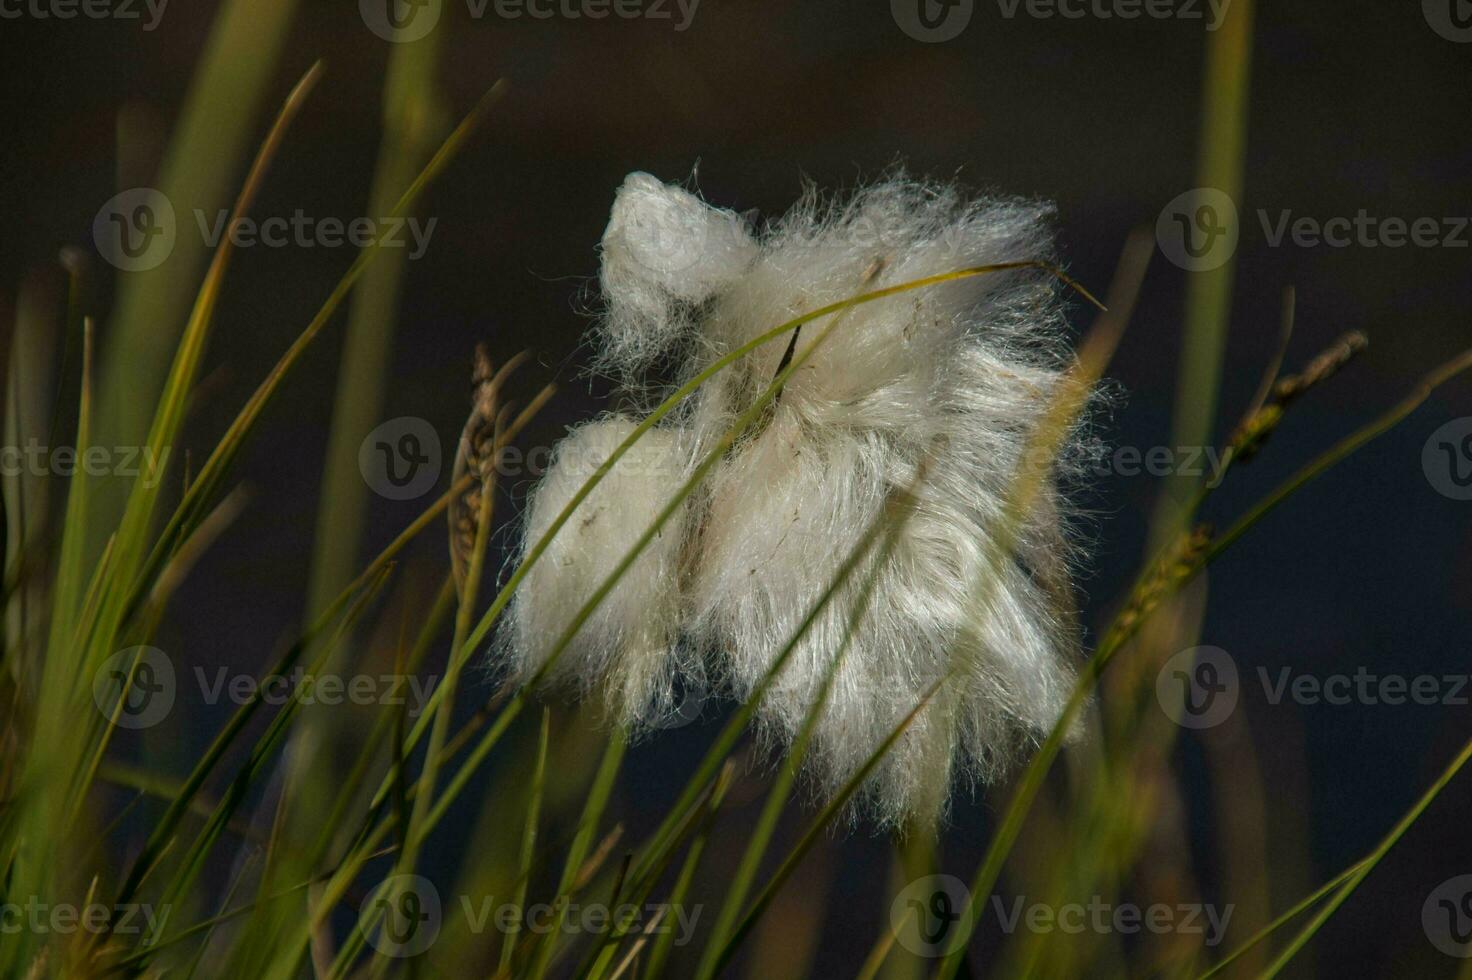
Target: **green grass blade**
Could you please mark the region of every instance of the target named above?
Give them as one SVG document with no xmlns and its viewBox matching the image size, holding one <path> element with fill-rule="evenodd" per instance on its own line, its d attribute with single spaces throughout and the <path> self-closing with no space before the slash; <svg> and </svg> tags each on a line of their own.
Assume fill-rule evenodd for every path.
<svg viewBox="0 0 1472 980">
<path fill-rule="evenodd" d="M 357 566 L 358 543 L 362 532 L 367 490 L 357 467 L 359 444 L 379 420 L 389 377 L 388 367 L 398 315 L 400 288 L 408 263 L 407 251 L 399 249 L 376 260 L 362 275 L 349 301 L 334 406 L 323 470 L 307 609 L 314 616 L 337 594 Z M 438 141 L 437 129 L 444 112 L 436 91 L 440 31 L 432 31 L 419 40 L 391 45 L 384 87 L 383 122 L 384 130 L 366 214 L 374 216 L 390 213 L 402 189 L 409 186 Z"/>
<path fill-rule="evenodd" d="M 623 732 L 619 730 L 611 736 L 579 822 L 579 829 L 569 850 L 557 888 L 557 898 L 553 903 L 556 910 L 552 926 L 536 948 L 534 960 L 528 975 L 533 980 L 542 980 L 550 963 L 567 910 L 566 900 L 570 897 L 591 845 L 598 831 L 598 826 L 614 785 L 614 780 L 622 761 L 627 742 Z"/>
<path fill-rule="evenodd" d="M 50 636 L 47 649 L 58 649 L 73 632 L 82 599 L 87 540 L 87 522 L 91 482 L 89 467 L 79 466 L 71 477 L 65 511 L 62 540 L 51 608 Z M 94 325 L 89 317 L 84 322 L 81 378 L 78 405 L 78 420 L 75 444 L 78 452 L 85 452 L 92 444 L 92 425 L 94 394 Z"/>
<path fill-rule="evenodd" d="M 672 908 L 681 907 L 688 893 L 699 865 L 714 822 L 732 778 L 733 767 L 728 763 L 717 780 L 700 823 L 668 898 L 667 904 Z M 661 977 L 673 944 L 674 930 L 668 930 L 658 934 L 644 967 L 643 980 L 657 980 Z"/>
<path fill-rule="evenodd" d="M 550 711 L 544 708 L 542 715 L 536 762 L 529 791 L 518 863 L 519 883 L 514 890 L 513 903 L 519 910 L 524 907 L 535 854 L 540 810 L 544 785 L 550 721 Z M 498 965 L 500 970 L 509 972 L 515 945 L 508 936 L 503 938 Z"/>
<path fill-rule="evenodd" d="M 717 957 L 713 976 L 726 969 L 736 950 L 802 860 L 841 812 L 889 750 L 938 693 L 945 678 L 941 677 L 922 697 L 921 701 L 904 718 L 811 822 L 798 843 L 779 866 L 723 947 Z"/>
<path fill-rule="evenodd" d="M 1301 950 L 1415 822 L 1472 757 L 1472 740 L 1469 740 L 1411 809 L 1407 811 L 1375 849 L 1353 869 L 1348 878 L 1328 901 L 1290 942 L 1261 976 L 1266 980 L 1277 976 Z"/>
<path fill-rule="evenodd" d="M 297 7 L 297 0 L 226 0 L 216 16 L 157 180 L 157 187 L 174 205 L 181 227 L 168 261 L 155 269 L 121 275 L 116 311 L 102 377 L 102 445 L 140 445 L 150 424 L 145 407 L 157 404 L 167 371 L 169 352 L 174 350 L 192 298 L 192 286 L 204 264 L 206 245 L 202 236 L 185 233 L 196 208 L 210 214 L 226 205 L 277 66 Z M 102 514 L 104 527 L 118 514 Z"/>
<path fill-rule="evenodd" d="M 172 908 L 185 893 L 202 866 L 204 860 L 245 796 L 246 792 L 266 769 L 300 708 L 303 696 L 308 693 L 299 687 L 293 690 L 293 695 L 272 720 L 266 731 L 252 748 L 251 753 L 217 806 L 206 826 L 184 857 L 182 864 L 173 881 L 164 891 L 163 908 Z M 324 644 L 321 652 L 307 672 L 309 676 L 315 676 L 336 646 L 376 594 L 387 575 L 385 571 L 377 581 L 364 590 L 341 621 L 331 642 Z"/>
<path fill-rule="evenodd" d="M 1302 899 L 1201 975 L 1197 980 L 1206 980 L 1220 973 L 1288 923 L 1316 904 L 1352 876 L 1360 867 L 1362 862 L 1358 862 L 1332 878 L 1319 888 Z"/>
<path fill-rule="evenodd" d="M 1241 207 L 1246 149 L 1248 94 L 1254 13 L 1251 0 L 1224 9 L 1220 28 L 1207 34 L 1196 187 L 1220 190 Z M 1188 272 L 1182 358 L 1177 383 L 1172 432 L 1173 446 L 1212 446 L 1212 431 L 1217 410 L 1223 358 L 1229 326 L 1236 263 L 1234 255 L 1216 269 Z M 1166 482 L 1156 518 L 1158 544 L 1170 539 L 1188 519 L 1185 508 L 1200 481 L 1176 475 Z"/>
<path fill-rule="evenodd" d="M 197 377 L 224 280 L 235 251 L 234 236 L 226 234 L 215 252 L 188 319 L 168 373 L 144 445 L 158 451 L 175 443 L 184 419 L 188 396 Z M 258 152 L 231 211 L 229 228 L 233 228 L 248 212 L 289 129 L 321 75 L 321 63 L 316 64 L 302 77 L 285 101 Z M 139 479 L 133 483 L 117 532 L 117 575 L 132 576 L 136 562 L 140 560 L 163 486 L 162 479 Z M 119 589 L 109 607 L 115 611 L 104 614 L 104 624 L 120 623 L 125 609 L 123 603 L 126 593 Z M 111 635 L 112 630 L 105 628 L 104 635 Z"/>
</svg>

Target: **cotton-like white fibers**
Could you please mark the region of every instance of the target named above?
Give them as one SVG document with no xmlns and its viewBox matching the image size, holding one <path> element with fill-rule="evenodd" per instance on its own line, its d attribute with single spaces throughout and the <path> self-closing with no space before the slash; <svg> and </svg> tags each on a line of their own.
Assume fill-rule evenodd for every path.
<svg viewBox="0 0 1472 980">
<path fill-rule="evenodd" d="M 742 219 L 733 213 L 710 208 L 689 192 L 663 184 L 649 174 L 631 173 L 619 190 L 602 241 L 600 284 L 608 308 L 603 363 L 620 367 L 627 378 L 681 338 L 689 326 L 693 307 L 736 279 L 753 258 L 757 247 Z"/>
<path fill-rule="evenodd" d="M 654 428 L 637 441 L 575 511 L 525 577 L 508 610 L 511 660 L 518 676 L 527 678 L 545 663 L 583 605 L 612 573 L 670 500 L 689 474 L 678 432 Z M 634 728 L 656 721 L 673 709 L 676 673 L 700 670 L 699 662 L 680 664 L 677 646 L 681 549 L 686 533 L 686 507 L 681 508 L 642 552 L 581 627 L 549 672 L 550 677 L 590 688 L 601 681 L 609 707 L 619 719 Z M 613 416 L 574 428 L 558 445 L 546 473 L 530 497 L 525 525 L 525 548 L 535 545 L 589 477 L 634 430 L 636 423 L 627 417 Z"/>
<path fill-rule="evenodd" d="M 1020 519 L 1007 528 L 1006 508 L 1069 362 L 1059 290 L 1050 272 L 1029 268 L 943 283 L 869 302 L 804 325 L 794 350 L 804 360 L 761 423 L 736 443 L 701 486 L 682 523 L 668 525 L 630 585 L 580 638 L 575 669 L 601 674 L 629 712 L 666 682 L 680 647 L 692 646 L 738 699 L 751 695 L 855 549 L 865 542 L 897 495 L 913 489 L 913 503 L 886 553 L 876 545 L 803 636 L 758 710 L 758 729 L 769 744 L 794 740 L 854 625 L 806 759 L 820 792 L 835 793 L 942 677 L 947 680 L 865 784 L 862 803 L 881 826 L 933 821 L 943 815 L 955 778 L 993 779 L 1055 723 L 1071 689 L 1077 638 L 1071 616 L 1070 547 L 1062 523 L 1068 509 L 1051 464 Z M 952 187 L 894 177 L 834 204 L 810 191 L 787 216 L 756 233 L 731 212 L 712 209 L 687 192 L 636 173 L 620 189 L 604 245 L 603 364 L 635 384 L 644 366 L 661 353 L 685 358 L 683 382 L 715 358 L 797 316 L 868 291 L 977 265 L 1051 259 L 1046 207 L 1021 200 L 969 200 Z M 680 417 L 682 436 L 662 432 L 652 453 L 699 459 L 775 378 L 788 347 L 786 337 L 760 347 L 704 384 Z M 518 595 L 520 645 L 539 635 L 543 606 L 567 615 L 596 569 L 612 567 L 614 538 L 632 543 L 660 505 L 645 499 L 621 505 L 614 519 L 635 522 L 593 542 L 574 537 L 553 547 L 565 563 L 532 573 Z M 528 541 L 554 499 L 564 503 L 582 479 L 554 469 L 535 497 Z"/>
</svg>

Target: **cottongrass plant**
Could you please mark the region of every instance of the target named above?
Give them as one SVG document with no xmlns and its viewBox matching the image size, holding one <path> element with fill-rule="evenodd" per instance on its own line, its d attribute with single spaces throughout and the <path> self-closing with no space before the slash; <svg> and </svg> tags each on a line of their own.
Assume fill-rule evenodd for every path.
<svg viewBox="0 0 1472 980">
<path fill-rule="evenodd" d="M 444 649 L 441 681 L 419 718 L 381 704 L 353 732 L 356 757 L 334 775 L 323 806 L 297 810 L 286 797 L 250 813 L 300 723 L 303 691 L 277 706 L 256 693 L 232 712 L 193 765 L 124 762 L 140 744 L 118 724 L 177 588 L 241 505 L 229 482 L 243 445 L 380 251 L 365 248 L 215 445 L 172 481 L 132 479 L 121 512 L 108 516 L 85 469 L 59 493 L 30 481 L 7 479 L 6 635 L 0 695 L 0 905 L 106 909 L 96 929 L 10 931 L 0 941 L 0 976 L 149 975 L 255 977 L 433 975 L 632 977 L 729 975 L 753 947 L 768 965 L 820 932 L 819 909 L 781 905 L 847 812 L 903 831 L 903 866 L 925 875 L 941 858 L 933 831 L 955 780 L 993 778 L 1018 761 L 979 867 L 956 870 L 970 883 L 942 949 L 921 951 L 903 939 L 912 910 L 887 918 L 907 875 L 844 904 L 854 921 L 881 921 L 859 975 L 956 975 L 997 937 L 972 935 L 1004 870 L 1053 894 L 1120 887 L 1144 862 L 1144 829 L 1165 820 L 1158 747 L 1132 687 L 1090 704 L 1100 677 L 1124 678 L 1155 654 L 1140 631 L 1267 512 L 1415 409 L 1436 386 L 1472 366 L 1471 352 L 1440 367 L 1381 417 L 1342 440 L 1217 533 L 1198 520 L 1211 494 L 1198 494 L 1085 657 L 1070 608 L 1066 459 L 1140 286 L 1149 245 L 1131 240 L 1107 306 L 1071 356 L 1063 345 L 1063 297 L 1081 294 L 1054 267 L 1037 205 L 982 199 L 896 175 L 840 203 L 810 195 L 790 214 L 761 228 L 639 174 L 618 195 L 604 246 L 603 364 L 649 398 L 637 411 L 586 422 L 565 439 L 525 518 L 525 549 L 487 605 L 474 585 L 484 577 L 494 453 L 514 440 L 548 393 L 517 414 L 503 408 L 510 374 L 484 357 L 453 483 L 315 615 L 259 679 L 264 683 L 335 660 L 421 672 Z M 1299 952 L 1472 755 L 1471 742 L 1371 853 L 1279 916 L 1234 921 L 1226 955 L 1181 936 L 1128 951 L 1107 937 L 1018 936 L 999 955 L 1025 973 L 1197 975 L 1256 962 L 1271 976 Z M 734 698 L 681 787 L 650 821 L 621 805 L 627 740 L 668 714 L 674 686 L 703 679 Z M 195 298 L 146 439 L 152 449 L 178 445 L 234 250 L 224 235 Z M 1308 370 L 1281 380 L 1275 367 L 1228 447 L 1246 457 L 1362 344 L 1350 340 Z M 23 303 L 10 365 L 7 432 L 46 431 L 35 390 L 45 320 Z M 614 920 L 592 933 L 562 927 L 571 902 L 686 908 L 716 902 L 685 949 L 654 921 Z M 498 895 L 556 910 L 554 928 L 475 930 L 453 912 L 456 896 Z M 426 604 L 395 559 L 449 513 L 452 537 L 437 598 Z M 321 72 L 315 67 L 294 90 L 264 140 L 231 214 L 244 217 Z M 447 915 L 434 934 L 420 933 L 426 848 L 433 840 L 460 857 L 458 880 L 440 880 Z M 498 87 L 449 136 L 392 210 L 405 215 L 490 113 Z M 87 446 L 94 421 L 93 328 L 74 317 L 82 349 L 75 444 Z M 536 706 L 545 682 L 562 677 L 598 694 L 606 714 Z M 475 827 L 447 817 L 487 769 L 491 785 Z M 515 666 L 492 693 L 477 682 L 488 649 Z M 741 764 L 751 731 L 781 759 L 763 771 Z M 1073 741 L 1074 777 L 1043 793 L 1051 763 Z M 801 770 L 821 791 L 813 804 L 790 800 Z M 129 930 L 139 905 L 156 911 L 156 929 Z M 675 375 L 667 389 L 649 382 L 660 359 Z M 33 505 L 50 495 L 60 510 L 46 523 Z"/>
<path fill-rule="evenodd" d="M 1055 724 L 1071 689 L 1078 648 L 1069 571 L 1078 550 L 1063 527 L 1068 506 L 1056 472 L 1047 472 L 1013 532 L 1011 554 L 998 556 L 1008 494 L 1065 375 L 1064 311 L 1042 204 L 967 198 L 956 188 L 893 176 L 842 201 L 824 201 L 814 189 L 786 216 L 757 232 L 741 218 L 644 174 L 632 174 L 618 191 L 602 250 L 602 363 L 633 385 L 652 359 L 675 352 L 682 381 L 784 319 L 869 291 L 968 267 L 1013 264 L 1014 268 L 871 302 L 835 317 L 831 332 L 795 328 L 787 345 L 767 345 L 705 383 L 673 419 L 648 431 L 582 504 L 510 607 L 519 675 L 539 668 L 571 618 L 711 447 L 785 366 L 802 360 L 758 423 L 731 447 L 581 628 L 558 665 L 558 673 L 602 683 L 624 725 L 657 727 L 677 704 L 677 691 L 707 686 L 707 669 L 741 700 L 749 699 L 845 559 L 898 493 L 911 493 L 913 511 L 885 556 L 870 556 L 807 629 L 755 713 L 764 737 L 790 746 L 825 691 L 807 762 L 831 799 L 937 679 L 951 672 L 950 681 L 892 748 L 863 791 L 878 824 L 935 823 L 954 778 L 990 781 Z M 537 542 L 577 489 L 636 425 L 635 419 L 612 415 L 571 432 L 530 502 L 525 543 Z M 1056 458 L 1079 457 L 1065 444 Z"/>
</svg>

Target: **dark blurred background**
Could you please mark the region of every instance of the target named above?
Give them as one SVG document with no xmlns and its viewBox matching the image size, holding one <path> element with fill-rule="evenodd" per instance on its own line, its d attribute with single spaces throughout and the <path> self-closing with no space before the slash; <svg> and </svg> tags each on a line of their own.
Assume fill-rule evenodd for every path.
<svg viewBox="0 0 1472 980">
<path fill-rule="evenodd" d="M 426 254 L 408 264 L 384 417 L 423 416 L 450 446 L 466 414 L 471 347 L 484 340 L 498 360 L 531 349 L 516 386 L 521 399 L 550 379 L 561 391 L 522 439 L 541 446 L 606 405 L 607 387 L 585 375 L 596 248 L 616 186 L 631 169 L 696 183 L 716 205 L 780 214 L 808 180 L 845 188 L 902 160 L 914 172 L 1056 201 L 1059 244 L 1071 275 L 1102 292 L 1130 229 L 1153 225 L 1163 205 L 1194 184 L 1208 5 L 1197 19 L 1039 18 L 980 0 L 957 38 L 932 44 L 909 37 L 885 3 L 702 1 L 682 31 L 678 5 L 667 19 L 471 18 L 464 3 L 445 2 L 439 79 L 445 111 L 457 118 L 500 76 L 514 87 L 417 210 L 438 220 Z M 1256 215 L 1468 218 L 1472 213 L 1472 46 L 1438 34 L 1419 4 L 1352 1 L 1262 5 L 1255 16 L 1241 238 L 1217 434 L 1236 421 L 1274 347 L 1282 288 L 1298 287 L 1298 325 L 1287 366 L 1299 365 L 1348 328 L 1367 331 L 1372 348 L 1344 374 L 1298 404 L 1265 453 L 1223 487 L 1208 516 L 1226 522 L 1309 457 L 1404 395 L 1422 374 L 1468 345 L 1472 293 L 1472 233 L 1441 247 L 1272 247 Z M 1444 674 L 1472 670 L 1472 503 L 1440 494 L 1422 469 L 1422 448 L 1439 425 L 1472 414 L 1472 380 L 1463 378 L 1266 520 L 1214 567 L 1202 641 L 1228 650 L 1244 672 Z M 205 43 L 216 4 L 174 0 L 151 31 L 139 20 L 3 18 L 3 97 L 0 101 L 0 303 L 9 311 L 24 280 L 60 283 L 56 253 L 71 244 L 95 254 L 90 228 L 100 205 L 120 189 L 149 184 Z M 341 335 L 337 324 L 282 393 L 239 471 L 256 492 L 250 508 L 197 568 L 158 641 L 202 662 L 257 670 L 300 619 Z M 1271 828 L 1303 827 L 1310 849 L 1302 881 L 1315 885 L 1371 848 L 1472 732 L 1472 707 L 1273 705 L 1249 682 L 1242 697 L 1267 789 Z M 254 210 L 349 218 L 364 213 L 381 134 L 381 89 L 390 46 L 368 29 L 353 3 L 302 4 L 251 133 L 260 134 L 296 78 L 321 56 L 328 72 L 291 132 Z M 1467 820 L 1472 784 L 1464 774 L 1322 932 L 1307 960 L 1325 975 L 1449 975 L 1455 968 L 1422 934 L 1422 901 L 1440 881 L 1472 870 Z M 349 248 L 242 249 L 226 283 L 206 371 L 216 372 L 188 431 L 196 450 L 208 447 L 353 259 Z M 1116 446 L 1168 446 L 1187 273 L 1156 252 L 1133 323 L 1108 373 L 1126 396 L 1098 431 Z M 1137 571 L 1160 480 L 1116 474 L 1101 477 L 1088 498 L 1097 549 L 1084 588 L 1087 624 L 1097 629 Z M 631 752 L 622 810 L 656 816 L 715 728 L 719 711 Z M 826 888 L 830 897 L 878 895 L 888 845 L 861 832 L 826 847 L 793 889 Z M 819 975 L 852 974 L 883 914 L 871 900 L 851 909 L 835 901 L 813 965 Z M 996 803 L 961 804 L 943 848 L 948 865 L 969 873 L 992 827 Z M 385 544 L 421 505 L 373 497 L 364 554 Z M 117 273 L 95 258 L 86 298 L 104 348 Z M 1192 808 L 1211 809 L 1199 748 L 1187 735 L 1177 755 Z M 210 731 L 204 717 L 177 746 L 181 768 Z M 442 562 L 441 538 L 428 535 L 415 561 Z M 505 516 L 525 494 L 525 478 L 507 488 Z M 129 151 L 119 154 L 119 114 L 131 120 Z M 1198 871 L 1211 887 L 1209 846 Z"/>
</svg>

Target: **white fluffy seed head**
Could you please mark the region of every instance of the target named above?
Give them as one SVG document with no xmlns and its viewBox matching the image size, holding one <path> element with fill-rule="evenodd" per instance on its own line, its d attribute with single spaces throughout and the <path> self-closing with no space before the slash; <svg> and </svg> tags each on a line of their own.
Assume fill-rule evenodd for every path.
<svg viewBox="0 0 1472 980">
<path fill-rule="evenodd" d="M 735 213 L 709 207 L 693 194 L 643 173 L 630 174 L 617 192 L 609 222 L 602 240 L 600 283 L 606 302 L 603 361 L 622 368 L 625 378 L 682 341 L 694 307 L 739 277 L 757 252 L 746 223 Z"/>
<path fill-rule="evenodd" d="M 1060 522 L 1066 510 L 1056 477 L 1047 474 L 1018 527 L 1004 534 L 1006 503 L 1025 467 L 1028 447 L 1056 392 L 1065 362 L 1061 307 L 1051 274 L 1037 267 L 949 282 L 867 303 L 803 326 L 796 354 L 823 340 L 786 384 L 768 425 L 734 452 L 708 483 L 709 510 L 689 599 L 692 628 L 724 666 L 731 689 L 743 697 L 759 683 L 842 564 L 926 461 L 915 509 L 882 564 L 863 563 L 798 643 L 793 657 L 759 711 L 762 730 L 775 743 L 795 739 L 854 618 L 858 621 L 815 732 L 809 768 L 822 792 L 835 792 L 943 675 L 943 689 L 903 735 L 866 786 L 867 807 L 882 826 L 932 820 L 944 811 L 953 772 L 981 781 L 997 776 L 1056 722 L 1069 693 L 1076 644 L 1067 586 L 1070 549 Z M 760 254 L 747 274 L 710 300 L 697 326 L 707 360 L 790 319 L 864 292 L 970 267 L 1050 258 L 1045 207 L 1018 201 L 967 201 L 955 190 L 895 178 L 834 206 L 810 196 L 762 237 Z M 691 423 L 700 444 L 709 446 L 776 375 L 786 344 L 767 345 L 702 390 Z M 878 576 L 866 607 L 856 604 L 870 574 Z"/>
<path fill-rule="evenodd" d="M 579 611 L 607 579 L 683 483 L 688 472 L 687 457 L 679 432 L 655 427 L 644 435 L 580 504 L 525 577 L 508 611 L 511 661 L 519 678 L 528 678 L 547 661 Z M 613 715 L 632 728 L 655 724 L 673 708 L 677 676 L 699 669 L 699 662 L 682 662 L 678 645 L 679 581 L 688 509 L 683 504 L 586 620 L 551 669 L 549 676 L 589 688 L 600 684 Z M 547 471 L 530 497 L 524 532 L 523 553 L 536 545 L 582 485 L 636 426 L 634 419 L 613 416 L 576 427 L 557 446 Z"/>
<path fill-rule="evenodd" d="M 881 827 L 933 822 L 944 814 L 954 782 L 995 779 L 1054 725 L 1070 692 L 1077 648 L 1069 571 L 1077 552 L 1064 528 L 1069 512 L 1056 462 L 1031 460 L 1029 450 L 1059 389 L 1068 357 L 1058 283 L 1036 266 L 947 282 L 858 305 L 803 325 L 795 350 L 801 363 L 761 421 L 722 456 L 681 525 L 674 523 L 578 640 L 579 665 L 607 681 L 629 718 L 657 699 L 672 671 L 699 670 L 676 638 L 684 635 L 738 699 L 751 696 L 854 550 L 884 534 L 882 518 L 901 496 L 912 502 L 886 553 L 876 545 L 815 619 L 759 707 L 757 731 L 774 748 L 796 740 L 830 673 L 835 678 L 817 720 L 805 767 L 820 795 L 834 794 L 939 681 L 941 687 L 865 783 L 859 802 Z M 653 354 L 682 351 L 685 381 L 716 357 L 795 317 L 869 291 L 965 268 L 1052 259 L 1046 206 L 1018 200 L 967 199 L 951 186 L 915 182 L 899 174 L 834 204 L 809 191 L 792 211 L 755 237 L 733 213 L 708 207 L 685 191 L 636 173 L 621 187 L 604 243 L 603 365 L 635 383 Z M 759 348 L 703 385 L 652 454 L 694 461 L 709 451 L 776 376 L 787 346 L 785 337 Z M 516 618 L 522 658 L 547 629 L 541 619 L 564 611 L 653 517 L 652 485 L 616 485 L 646 498 L 619 506 L 614 518 L 632 523 L 595 542 L 575 538 L 557 550 L 564 563 L 523 584 L 521 596 L 543 589 Z M 533 528 L 573 492 L 571 469 L 551 474 L 534 499 Z M 1009 522 L 1009 501 L 1029 467 L 1043 467 L 1019 520 Z"/>
</svg>

